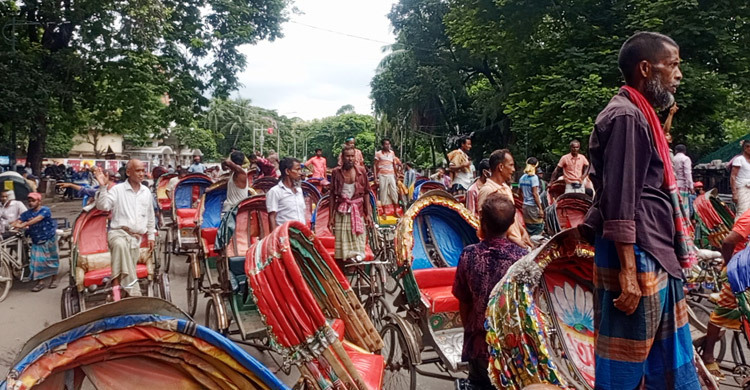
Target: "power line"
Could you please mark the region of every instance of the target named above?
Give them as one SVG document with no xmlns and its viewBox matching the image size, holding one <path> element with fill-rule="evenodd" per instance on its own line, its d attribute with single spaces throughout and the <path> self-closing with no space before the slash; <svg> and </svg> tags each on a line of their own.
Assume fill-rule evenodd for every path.
<svg viewBox="0 0 750 390">
<path fill-rule="evenodd" d="M 377 43 L 387 45 L 391 45 L 395 42 L 387 42 L 379 40 L 361 36 L 347 33 L 333 30 L 304 23 L 291 20 L 288 22 L 291 23 L 318 30 L 334 34 L 348 37 L 363 40 Z"/>
</svg>

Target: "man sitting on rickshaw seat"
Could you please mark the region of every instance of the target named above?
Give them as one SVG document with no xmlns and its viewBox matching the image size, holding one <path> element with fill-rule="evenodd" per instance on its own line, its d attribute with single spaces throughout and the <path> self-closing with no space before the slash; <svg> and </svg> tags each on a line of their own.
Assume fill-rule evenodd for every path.
<svg viewBox="0 0 750 390">
<path fill-rule="evenodd" d="M 459 301 L 459 310 L 464 329 L 462 360 L 469 363 L 468 381 L 477 389 L 494 389 L 488 375 L 489 354 L 486 342 L 486 332 L 484 326 L 486 309 L 490 294 L 495 285 L 500 281 L 512 264 L 526 254 L 526 250 L 509 240 L 505 235 L 514 221 L 516 211 L 514 203 L 501 193 L 495 191 L 485 199 L 480 209 L 481 220 L 479 236 L 483 238 L 479 243 L 465 247 L 460 257 L 453 287 L 453 294 Z"/>
<path fill-rule="evenodd" d="M 0 234 L 3 240 L 15 234 L 9 230 L 12 223 L 19 219 L 20 215 L 27 210 L 26 206 L 21 201 L 15 200 L 15 195 L 13 191 L 5 191 L 0 194 Z"/>
<path fill-rule="evenodd" d="M 100 169 L 96 169 L 95 176 L 100 185 L 95 205 L 98 209 L 111 212 L 110 230 L 108 234 L 108 242 L 111 259 L 111 275 L 113 282 L 113 296 L 115 300 L 119 300 L 120 290 L 116 287 L 121 286 L 131 296 L 141 296 L 136 269 L 137 262 L 140 256 L 140 245 L 144 234 L 148 235 L 148 248 L 153 251 L 155 235 L 155 220 L 152 195 L 147 186 L 141 184 L 145 173 L 143 162 L 136 159 L 128 161 L 127 168 L 127 181 L 117 184 L 110 189 L 108 185 L 108 179 Z"/>
</svg>

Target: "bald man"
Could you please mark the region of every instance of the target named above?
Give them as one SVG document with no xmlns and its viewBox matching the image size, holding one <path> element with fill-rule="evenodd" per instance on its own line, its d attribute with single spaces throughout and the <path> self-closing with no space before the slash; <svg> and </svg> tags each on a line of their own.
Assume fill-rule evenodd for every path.
<svg viewBox="0 0 750 390">
<path fill-rule="evenodd" d="M 140 244 L 144 233 L 148 235 L 149 250 L 153 250 L 155 234 L 155 224 L 154 211 L 152 205 L 152 195 L 149 189 L 141 184 L 145 174 L 144 164 L 139 160 L 133 159 L 128 162 L 126 167 L 127 181 L 117 184 L 108 190 L 108 178 L 100 169 L 96 168 L 95 177 L 100 185 L 95 205 L 98 209 L 111 212 L 110 230 L 108 234 L 108 241 L 111 259 L 112 278 L 114 287 L 113 292 L 115 300 L 119 300 L 119 286 L 130 296 L 140 296 L 141 292 L 136 273 L 136 266 L 140 253 Z"/>
</svg>

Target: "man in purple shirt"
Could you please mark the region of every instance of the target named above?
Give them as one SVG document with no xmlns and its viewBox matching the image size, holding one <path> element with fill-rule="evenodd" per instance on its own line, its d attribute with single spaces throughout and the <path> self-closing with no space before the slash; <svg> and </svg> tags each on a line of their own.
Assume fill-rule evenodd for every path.
<svg viewBox="0 0 750 390">
<path fill-rule="evenodd" d="M 505 274 L 510 266 L 526 254 L 526 250 L 507 239 L 506 234 L 509 227 L 513 224 L 515 216 L 515 205 L 505 196 L 497 192 L 489 195 L 482 205 L 481 212 L 481 230 L 484 238 L 480 243 L 468 246 L 463 251 L 460 257 L 452 292 L 459 301 L 459 310 L 464 329 L 462 360 L 469 363 L 469 382 L 477 389 L 494 389 L 487 374 L 489 356 L 484 325 L 487 305 L 491 291 Z"/>
<path fill-rule="evenodd" d="M 594 203 L 587 215 L 583 230 L 595 236 L 594 305 L 596 389 L 632 389 L 640 387 L 666 389 L 699 389 L 683 292 L 682 272 L 675 249 L 676 235 L 674 212 L 665 173 L 672 165 L 661 157 L 667 144 L 654 109 L 666 109 L 674 103 L 674 95 L 681 80 L 679 46 L 670 38 L 659 33 L 639 32 L 627 40 L 620 50 L 618 63 L 626 83 L 598 116 L 589 143 L 589 156 L 591 160 L 591 178 L 596 191 Z"/>
</svg>

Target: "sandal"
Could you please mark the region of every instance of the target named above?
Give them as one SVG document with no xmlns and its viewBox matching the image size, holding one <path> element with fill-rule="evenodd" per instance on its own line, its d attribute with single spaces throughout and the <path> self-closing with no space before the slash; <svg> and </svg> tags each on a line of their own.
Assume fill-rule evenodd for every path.
<svg viewBox="0 0 750 390">
<path fill-rule="evenodd" d="M 48 287 L 49 289 L 53 289 L 57 288 L 57 280 L 55 279 L 53 279 L 50 283 Z"/>
<path fill-rule="evenodd" d="M 706 370 L 718 380 L 716 381 L 721 381 L 725 379 L 724 375 L 721 370 L 717 362 L 713 362 L 709 363 L 705 363 Z"/>
<path fill-rule="evenodd" d="M 33 292 L 38 292 L 44 289 L 45 287 L 45 283 L 42 282 L 44 281 L 40 281 L 30 290 Z"/>
</svg>

